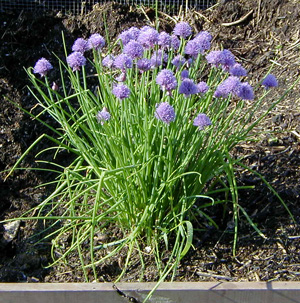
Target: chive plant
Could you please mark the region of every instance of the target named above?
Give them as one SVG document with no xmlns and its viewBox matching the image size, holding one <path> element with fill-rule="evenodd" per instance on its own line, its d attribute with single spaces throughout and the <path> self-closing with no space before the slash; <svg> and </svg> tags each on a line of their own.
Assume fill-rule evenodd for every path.
<svg viewBox="0 0 300 303">
<path fill-rule="evenodd" d="M 161 281 L 168 276 L 174 278 L 178 264 L 192 246 L 195 223 L 205 217 L 213 226 L 218 225 L 206 210 L 218 204 L 224 204 L 232 210 L 234 224 L 234 251 L 236 243 L 239 213 L 243 214 L 256 231 L 263 235 L 239 203 L 238 194 L 239 188 L 235 179 L 235 169 L 240 163 L 231 153 L 234 147 L 254 137 L 252 130 L 280 100 L 270 105 L 268 110 L 259 117 L 254 114 L 272 88 L 278 85 L 276 78 L 270 74 L 259 83 L 266 87 L 253 89 L 247 81 L 247 72 L 228 49 L 211 51 L 211 35 L 204 30 L 193 37 L 192 29 L 188 23 L 179 21 L 171 34 L 146 26 L 140 28 L 132 27 L 122 32 L 115 42 L 105 47 L 105 39 L 99 34 L 92 34 L 88 40 L 80 38 L 75 41 L 70 54 L 66 54 L 66 59 L 58 59 L 61 78 L 52 85 L 48 79 L 53 67 L 47 59 L 41 58 L 33 68 L 26 70 L 34 88 L 29 88 L 42 110 L 36 117 L 56 134 L 52 137 L 45 134 L 34 143 L 45 137 L 55 142 L 57 154 L 63 150 L 70 155 L 68 164 L 63 167 L 52 162 L 58 177 L 50 183 L 55 185 L 55 190 L 39 205 L 34 209 L 34 218 L 59 222 L 59 226 L 53 234 L 53 255 L 55 262 L 66 262 L 69 254 L 77 250 L 86 279 L 88 279 L 87 269 L 91 268 L 97 281 L 97 266 L 126 247 L 127 255 L 120 279 L 129 267 L 131 254 L 137 251 L 143 268 L 145 254 L 154 256 Z M 95 245 L 95 234 L 104 233 L 115 225 L 122 236 Z M 68 233 L 72 237 L 60 256 L 54 254 L 61 237 Z M 42 113 L 48 113 L 60 126 L 56 128 L 42 120 Z M 106 251 L 106 255 L 98 260 L 94 254 L 100 250 Z M 88 259 L 83 253 L 83 248 L 88 242 L 90 253 Z M 166 251 L 170 251 L 167 263 L 160 262 Z M 18 167 L 27 151 L 14 167 Z M 91 85 L 96 83 L 98 88 L 92 90 Z"/>
</svg>

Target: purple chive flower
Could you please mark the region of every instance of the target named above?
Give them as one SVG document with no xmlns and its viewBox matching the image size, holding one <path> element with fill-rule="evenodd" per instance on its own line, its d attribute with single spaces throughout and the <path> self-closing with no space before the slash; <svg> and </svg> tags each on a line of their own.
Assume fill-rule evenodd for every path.
<svg viewBox="0 0 300 303">
<path fill-rule="evenodd" d="M 87 48 L 90 49 L 94 49 L 99 51 L 100 50 L 105 46 L 105 40 L 100 34 L 96 33 L 90 36 L 87 43 Z"/>
<path fill-rule="evenodd" d="M 168 124 L 173 121 L 174 121 L 176 116 L 175 113 L 174 109 L 170 104 L 166 102 L 162 102 L 162 103 L 156 105 L 155 117 L 165 123 Z"/>
<path fill-rule="evenodd" d="M 246 83 L 241 83 L 238 87 L 236 94 L 237 96 L 238 97 L 244 100 L 253 100 L 254 98 L 254 94 L 253 89 L 249 83 L 245 82 Z"/>
<path fill-rule="evenodd" d="M 158 74 L 156 78 L 156 83 L 160 85 L 160 86 L 163 91 L 165 90 L 170 93 L 173 90 L 177 87 L 177 80 L 172 71 L 167 69 L 162 69 Z"/>
<path fill-rule="evenodd" d="M 98 121 L 99 124 L 100 122 L 102 126 L 106 120 L 107 121 L 110 120 L 111 116 L 106 107 L 105 106 L 102 110 L 97 113 L 96 117 Z"/>
<path fill-rule="evenodd" d="M 184 69 L 181 73 L 181 80 L 188 78 L 189 78 L 189 71 L 186 69 Z"/>
<path fill-rule="evenodd" d="M 176 24 L 174 30 L 174 34 L 181 37 L 185 39 L 191 35 L 192 33 L 192 29 L 190 25 L 186 22 L 180 22 Z"/>
<path fill-rule="evenodd" d="M 220 65 L 226 70 L 228 71 L 230 67 L 231 67 L 236 63 L 234 55 L 229 51 L 229 50 L 225 49 L 222 51 L 213 51 L 209 53 L 206 57 L 208 63 L 212 64 L 218 67 Z"/>
<path fill-rule="evenodd" d="M 185 47 L 185 54 L 189 55 L 195 58 L 200 54 L 201 54 L 205 51 L 204 50 L 202 47 L 201 42 L 198 41 L 200 40 L 194 39 L 193 39 L 189 41 L 188 42 Z"/>
<path fill-rule="evenodd" d="M 178 69 L 186 62 L 185 58 L 181 55 L 176 55 L 178 56 L 175 56 L 171 62 L 175 67 L 176 65 L 177 70 Z"/>
<path fill-rule="evenodd" d="M 81 52 L 73 52 L 67 57 L 67 61 L 68 65 L 72 68 L 73 71 L 80 70 L 81 66 L 84 66 L 86 63 L 86 59 Z"/>
<path fill-rule="evenodd" d="M 83 54 L 83 53 L 89 49 L 88 46 L 88 41 L 86 41 L 86 40 L 82 38 L 77 38 L 79 39 L 76 39 L 72 47 L 72 51 L 75 52 L 79 52 Z"/>
<path fill-rule="evenodd" d="M 155 46 L 157 44 L 158 44 L 159 35 L 158 31 L 153 28 L 150 27 L 146 29 L 141 31 L 137 41 L 143 45 L 144 47 L 148 49 Z"/>
<path fill-rule="evenodd" d="M 159 51 L 154 52 L 150 60 L 151 60 L 152 67 L 157 67 L 162 65 L 163 63 L 168 61 L 168 54 L 161 50 L 157 50 Z"/>
<path fill-rule="evenodd" d="M 201 54 L 202 53 L 205 51 L 210 49 L 211 45 L 211 43 L 212 37 L 210 33 L 206 31 L 201 31 L 195 38 L 195 40 L 197 40 L 202 50 Z"/>
<path fill-rule="evenodd" d="M 171 48 L 175 51 L 179 49 L 181 41 L 180 43 L 180 41 L 177 36 L 173 35 L 171 37 Z"/>
<path fill-rule="evenodd" d="M 124 53 L 133 59 L 140 58 L 143 56 L 144 50 L 143 46 L 139 43 L 133 40 L 131 40 L 124 46 L 123 53 Z"/>
<path fill-rule="evenodd" d="M 137 61 L 137 66 L 140 71 L 143 72 L 150 70 L 152 66 L 151 60 L 146 58 L 143 58 Z"/>
<path fill-rule="evenodd" d="M 212 125 L 212 123 L 210 119 L 206 114 L 202 113 L 201 113 L 199 114 L 198 114 L 196 118 L 194 120 L 193 125 L 198 127 L 199 131 L 200 130 L 206 129 L 204 128 L 210 125 Z"/>
<path fill-rule="evenodd" d="M 240 64 L 239 63 L 235 63 L 234 65 L 229 68 L 229 71 L 230 75 L 238 77 L 247 76 L 247 72 L 245 68 Z"/>
<path fill-rule="evenodd" d="M 119 69 L 126 70 L 128 68 L 132 68 L 133 63 L 131 57 L 125 54 L 121 54 L 117 56 L 114 61 L 114 67 L 118 68 Z"/>
<path fill-rule="evenodd" d="M 158 41 L 158 45 L 159 45 L 163 48 L 170 48 L 171 46 L 171 37 L 168 33 L 164 32 L 162 32 L 159 34 Z"/>
<path fill-rule="evenodd" d="M 112 92 L 118 99 L 122 100 L 129 97 L 130 95 L 130 89 L 124 84 L 116 84 L 118 85 L 114 86 Z"/>
<path fill-rule="evenodd" d="M 129 41 L 134 40 L 134 36 L 133 35 L 129 30 L 124 30 L 126 31 L 121 32 L 118 37 L 118 40 L 121 40 L 123 45 L 127 45 L 125 44 L 129 43 Z"/>
<path fill-rule="evenodd" d="M 33 73 L 37 73 L 41 75 L 39 76 L 46 76 L 46 75 L 53 67 L 50 62 L 46 59 L 44 58 L 40 58 L 36 63 L 33 70 Z"/>
<path fill-rule="evenodd" d="M 199 82 L 197 85 L 198 91 L 198 93 L 205 94 L 209 89 L 209 87 L 206 82 L 202 81 L 203 82 Z"/>
<path fill-rule="evenodd" d="M 114 66 L 114 62 L 115 58 L 113 55 L 107 55 L 102 61 L 102 65 L 106 67 L 111 68 Z"/>
<path fill-rule="evenodd" d="M 278 86 L 278 82 L 276 78 L 273 74 L 270 74 L 266 76 L 262 82 L 262 85 L 266 88 L 264 89 L 268 89 L 272 87 L 276 87 Z"/>
<path fill-rule="evenodd" d="M 241 83 L 238 77 L 230 76 L 220 84 L 218 86 L 214 94 L 214 96 L 218 98 L 221 97 L 226 98 L 228 97 L 230 93 L 237 94 L 239 87 Z"/>
<path fill-rule="evenodd" d="M 132 27 L 127 30 L 129 34 L 132 37 L 131 40 L 137 40 L 140 33 L 140 29 L 139 29 L 136 27 Z"/>
<path fill-rule="evenodd" d="M 196 94 L 198 93 L 198 89 L 197 85 L 193 82 L 193 80 L 186 78 L 187 79 L 183 79 L 179 88 L 179 94 L 184 94 L 186 98 L 190 96 L 191 95 Z"/>
</svg>

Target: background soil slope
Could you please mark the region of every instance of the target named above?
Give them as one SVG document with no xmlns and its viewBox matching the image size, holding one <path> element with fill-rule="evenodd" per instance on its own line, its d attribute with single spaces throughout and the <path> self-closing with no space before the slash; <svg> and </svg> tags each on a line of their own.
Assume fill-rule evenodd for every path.
<svg viewBox="0 0 300 303">
<path fill-rule="evenodd" d="M 107 28 L 112 39 L 124 29 L 134 25 L 139 27 L 151 23 L 154 19 L 154 11 L 150 9 L 141 10 L 115 4 L 96 5 L 89 14 L 77 16 L 64 16 L 59 13 L 0 12 L 0 63 L 0 147 L 0 172 L 9 169 L 35 139 L 47 130 L 7 100 L 6 97 L 29 111 L 36 103 L 27 90 L 28 81 L 23 67 L 32 66 L 42 56 L 55 60 L 52 51 L 62 58 L 61 35 L 63 30 L 69 49 L 77 37 L 87 37 L 94 32 L 105 33 L 103 16 L 107 16 Z M 231 218 L 229 214 L 222 219 L 221 225 L 226 232 L 211 229 L 195 235 L 195 248 L 183 262 L 178 273 L 177 280 L 218 280 L 243 281 L 300 280 L 300 232 L 299 225 L 292 222 L 284 209 L 277 199 L 257 177 L 240 169 L 238 179 L 240 185 L 255 185 L 255 190 L 241 193 L 241 203 L 268 238 L 263 240 L 241 219 L 237 257 L 232 256 Z M 184 17 L 193 27 L 195 31 L 208 30 L 214 36 L 214 45 L 230 49 L 248 70 L 253 84 L 257 83 L 273 63 L 273 73 L 278 77 L 280 85 L 270 102 L 284 92 L 300 74 L 300 6 L 298 0 L 267 0 L 255 1 L 233 0 L 204 11 L 188 11 Z M 243 156 L 245 163 L 263 175 L 286 201 L 298 224 L 300 218 L 299 204 L 300 188 L 300 136 L 299 83 L 259 126 L 267 132 L 255 142 L 246 143 L 235 150 L 237 156 Z M 76 270 L 76 257 L 64 266 L 59 266 L 48 270 L 43 267 L 50 261 L 50 243 L 33 244 L 40 236 L 30 237 L 44 227 L 34 222 L 22 222 L 13 240 L 6 241 L 4 226 L 0 224 L 0 282 L 42 281 L 80 282 L 84 280 L 81 272 Z M 1 173 L 0 188 L 0 219 L 16 217 L 41 201 L 47 194 L 44 188 L 35 189 L 36 185 L 49 180 L 50 176 L 27 169 L 19 171 L 5 181 L 5 173 Z M 100 267 L 103 281 L 112 281 L 120 271 L 121 263 L 119 258 Z M 160 21 L 161 28 L 171 33 L 176 17 L 163 14 Z M 124 279 L 128 281 L 139 279 L 139 266 L 132 267 Z M 156 274 L 149 261 L 144 277 L 146 281 L 155 280 Z M 34 156 L 37 150 L 33 150 L 23 163 L 25 167 L 35 167 Z"/>
</svg>

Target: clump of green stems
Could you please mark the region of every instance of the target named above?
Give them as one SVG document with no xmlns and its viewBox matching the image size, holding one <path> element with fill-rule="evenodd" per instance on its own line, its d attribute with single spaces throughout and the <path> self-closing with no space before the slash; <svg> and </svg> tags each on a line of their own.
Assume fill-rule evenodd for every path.
<svg viewBox="0 0 300 303">
<path fill-rule="evenodd" d="M 126 82 L 131 91 L 130 97 L 120 101 L 111 93 L 114 72 L 102 67 L 102 54 L 95 51 L 89 63 L 93 68 L 92 73 L 83 68 L 74 72 L 64 61 L 58 58 L 62 85 L 58 91 L 52 89 L 47 76 L 41 79 L 33 74 L 31 67 L 26 71 L 34 87 L 29 89 L 42 109 L 39 114 L 28 113 L 52 130 L 55 135 L 43 135 L 35 141 L 19 160 L 13 169 L 18 167 L 26 154 L 43 139 L 51 140 L 55 145 L 38 153 L 38 157 L 54 149 L 55 155 L 63 150 L 70 155 L 70 163 L 64 167 L 54 162 L 51 171 L 57 173 L 57 178 L 48 184 L 55 185 L 55 189 L 44 201 L 34 208 L 34 216 L 27 212 L 22 219 L 35 219 L 52 221 L 52 225 L 59 223 L 59 228 L 49 236 L 53 238 L 53 253 L 54 263 L 65 262 L 71 252 L 78 251 L 84 275 L 88 281 L 87 270 L 91 268 L 97 281 L 97 266 L 125 248 L 127 252 L 124 268 L 118 280 L 126 273 L 132 253 L 137 251 L 140 257 L 141 266 L 144 267 L 144 256 L 149 254 L 155 257 L 160 282 L 168 276 L 174 278 L 180 261 L 192 247 L 195 219 L 203 217 L 213 226 L 219 227 L 205 210 L 218 204 L 224 204 L 232 210 L 234 225 L 234 252 L 237 241 L 239 215 L 243 214 L 250 224 L 260 235 L 264 236 L 239 203 L 238 192 L 251 187 L 238 187 L 235 177 L 235 168 L 244 164 L 230 154 L 234 147 L 241 143 L 254 138 L 252 130 L 284 96 L 274 103 L 259 118 L 255 113 L 270 91 L 265 91 L 253 101 L 235 100 L 233 105 L 232 98 L 215 98 L 213 94 L 216 87 L 226 76 L 223 70 L 208 66 L 204 56 L 199 55 L 189 71 L 193 79 L 201 79 L 203 73 L 210 69 L 207 80 L 210 90 L 205 94 L 185 97 L 176 90 L 169 97 L 155 82 L 159 67 L 140 74 L 136 68 L 128 69 Z M 165 101 L 172 103 L 176 113 L 176 120 L 167 125 L 154 117 L 156 104 Z M 122 231 L 123 237 L 100 244 L 94 244 L 95 235 L 106 231 L 114 225 Z M 212 125 L 200 131 L 193 125 L 192 120 L 197 113 L 205 113 L 212 120 Z M 73 238 L 60 256 L 55 255 L 56 246 L 67 232 Z M 112 118 L 102 124 L 97 121 L 96 115 L 104 106 L 109 109 Z M 41 119 L 46 112 L 60 125 L 55 128 Z M 170 61 L 171 55 L 165 67 L 173 70 L 179 83 L 181 70 L 176 72 Z M 107 249 L 107 255 L 100 259 L 95 258 L 95 252 Z M 89 261 L 84 255 L 83 248 L 88 242 L 90 253 Z M 167 263 L 163 266 L 161 261 L 166 251 L 170 251 Z M 98 85 L 97 91 L 91 91 L 89 84 L 91 80 Z M 224 192 L 224 198 L 214 199 Z M 113 44 L 108 51 L 115 49 Z M 282 204 L 287 208 L 283 201 L 278 197 Z"/>
</svg>

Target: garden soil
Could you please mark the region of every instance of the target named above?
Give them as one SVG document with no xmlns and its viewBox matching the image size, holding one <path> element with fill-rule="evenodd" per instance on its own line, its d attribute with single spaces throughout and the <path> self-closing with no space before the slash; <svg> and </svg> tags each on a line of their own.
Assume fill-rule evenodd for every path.
<svg viewBox="0 0 300 303">
<path fill-rule="evenodd" d="M 258 131 L 266 131 L 253 142 L 246 142 L 234 150 L 237 157 L 243 157 L 243 161 L 254 171 L 262 174 L 284 200 L 295 218 L 294 222 L 276 196 L 261 180 L 256 174 L 248 172 L 244 168 L 237 169 L 237 179 L 239 186 L 252 185 L 255 189 L 240 191 L 240 203 L 265 235 L 265 240 L 253 230 L 241 214 L 240 222 L 236 255 L 233 254 L 232 215 L 229 211 L 222 214 L 223 209 L 214 208 L 211 214 L 218 222 L 221 229 L 212 229 L 204 220 L 201 224 L 205 231 L 195 233 L 193 247 L 179 267 L 176 281 L 300 281 L 300 208 L 300 130 L 299 83 L 262 122 Z M 43 141 L 29 153 L 22 163 L 23 170 L 19 170 L 6 179 L 7 172 L 31 144 L 44 133 L 50 133 L 41 124 L 20 110 L 19 106 L 30 112 L 37 103 L 28 91 L 29 82 L 23 69 L 33 65 L 41 56 L 55 61 L 54 53 L 60 57 L 65 56 L 61 41 L 63 31 L 68 50 L 77 37 L 87 37 L 92 33 L 98 32 L 105 36 L 105 24 L 110 37 L 115 38 L 122 30 L 132 26 L 142 26 L 153 22 L 155 14 L 151 8 L 137 9 L 112 3 L 104 5 L 98 5 L 89 13 L 77 16 L 54 13 L 15 11 L 0 13 L 0 89 L 1 93 L 0 112 L 0 175 L 0 220 L 19 216 L 46 198 L 48 189 L 37 185 L 50 181 L 53 176 L 49 173 L 28 169 L 36 166 L 34 155 L 50 142 Z M 175 21 L 181 18 L 189 22 L 195 31 L 208 30 L 214 36 L 213 45 L 230 49 L 249 72 L 251 83 L 255 85 L 266 73 L 272 64 L 274 74 L 279 78 L 279 88 L 275 90 L 269 101 L 274 100 L 287 89 L 300 74 L 300 5 L 298 0 L 230 0 L 204 11 L 182 11 L 178 17 L 160 13 L 160 28 L 171 33 Z M 67 264 L 47 267 L 51 259 L 51 242 L 44 240 L 40 232 L 44 227 L 44 222 L 22 221 L 10 227 L 11 233 L 7 232 L 7 225 L 0 224 L 0 282 L 84 282 L 84 276 L 78 268 L 78 259 L 76 255 L 70 257 Z M 97 268 L 99 272 L 99 281 L 113 281 L 122 270 L 125 255 L 121 254 Z M 122 281 L 138 281 L 140 277 L 140 265 L 137 258 L 124 277 Z M 143 281 L 155 281 L 157 277 L 155 267 L 149 257 L 143 277 Z M 64 163 L 66 155 L 61 155 L 57 162 Z M 116 235 L 118 230 L 111 230 Z"/>
</svg>

